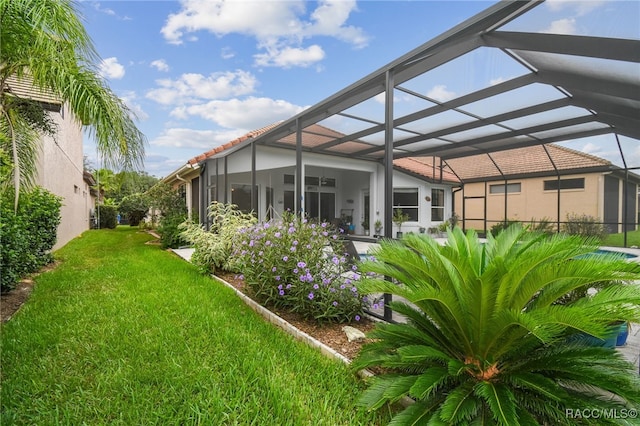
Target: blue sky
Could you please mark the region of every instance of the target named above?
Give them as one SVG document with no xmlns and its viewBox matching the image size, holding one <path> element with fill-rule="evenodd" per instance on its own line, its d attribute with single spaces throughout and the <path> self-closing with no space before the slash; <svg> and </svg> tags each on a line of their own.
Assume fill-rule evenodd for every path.
<svg viewBox="0 0 640 426">
<path fill-rule="evenodd" d="M 102 59 L 101 73 L 115 93 L 122 98 L 138 116 L 138 125 L 149 140 L 144 168 L 149 174 L 162 177 L 186 163 L 188 159 L 252 130 L 292 116 L 338 91 L 493 4 L 483 1 L 351 1 L 344 0 L 290 1 L 140 1 L 84 1 L 79 4 L 79 11 Z M 551 0 L 517 23 L 521 30 L 596 35 L 615 37 L 640 38 L 640 3 L 636 1 L 579 1 Z M 452 85 L 433 81 L 422 90 L 437 98 L 445 98 L 459 92 Z M 569 147 L 605 156 L 598 140 L 577 142 Z M 459 80 L 470 87 L 479 74 L 467 72 L 458 76 L 448 76 L 447 81 Z M 96 168 L 100 166 L 92 141 L 85 140 L 85 154 Z M 631 146 L 637 153 L 640 166 L 640 148 Z"/>
</svg>

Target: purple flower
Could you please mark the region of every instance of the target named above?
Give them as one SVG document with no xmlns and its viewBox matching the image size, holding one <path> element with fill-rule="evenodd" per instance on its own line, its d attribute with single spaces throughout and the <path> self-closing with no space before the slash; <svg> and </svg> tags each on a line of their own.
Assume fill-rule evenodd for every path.
<svg viewBox="0 0 640 426">
<path fill-rule="evenodd" d="M 291 226 L 288 230 L 288 233 L 291 234 L 295 232 L 296 231 L 295 227 Z"/>
<path fill-rule="evenodd" d="M 267 222 L 265 222 L 263 226 L 264 229 L 268 229 L 270 226 L 271 225 Z"/>
<path fill-rule="evenodd" d="M 274 272 L 278 271 L 276 270 L 278 269 L 274 266 L 275 267 L 272 267 L 271 271 Z"/>
<path fill-rule="evenodd" d="M 346 288 L 344 284 L 343 283 L 340 287 L 340 289 L 344 289 L 343 290 Z"/>
<path fill-rule="evenodd" d="M 332 237 L 335 241 L 337 239 L 337 235 L 333 235 Z M 341 228 L 341 232 L 345 232 L 342 230 Z"/>
<path fill-rule="evenodd" d="M 282 290 L 283 287 L 282 284 L 278 285 L 277 289 L 278 288 L 280 290 Z"/>
<path fill-rule="evenodd" d="M 285 292 L 284 290 L 280 290 L 279 293 L 280 296 L 282 296 L 286 293 Z"/>
<path fill-rule="evenodd" d="M 355 321 L 360 321 L 361 317 L 358 315 L 357 315 L 354 317 Z"/>
<path fill-rule="evenodd" d="M 321 227 L 324 228 L 328 227 L 327 226 L 327 224 L 328 223 L 325 222 L 321 223 Z"/>
<path fill-rule="evenodd" d="M 290 289 L 291 288 L 291 284 L 287 284 L 286 287 L 286 289 Z"/>
<path fill-rule="evenodd" d="M 352 287 L 351 290 L 352 292 L 356 293 L 357 292 L 357 288 L 356 287 Z"/>
<path fill-rule="evenodd" d="M 292 246 L 290 249 L 291 252 L 295 252 L 296 250 L 296 246 Z"/>
<path fill-rule="evenodd" d="M 244 275 L 240 274 L 242 275 L 239 275 L 238 279 L 243 280 L 244 280 L 245 276 L 244 278 Z"/>
<path fill-rule="evenodd" d="M 285 255 L 282 259 L 283 261 L 287 262 L 289 258 L 287 258 L 289 257 Z"/>
<path fill-rule="evenodd" d="M 281 233 L 279 232 L 277 232 L 273 235 L 277 238 L 280 238 L 281 237 Z"/>
<path fill-rule="evenodd" d="M 280 281 L 281 277 L 280 276 L 276 276 L 273 278 L 277 281 Z"/>
<path fill-rule="evenodd" d="M 329 285 L 331 281 L 329 280 L 331 279 L 325 278 L 322 281 L 322 283 L 325 285 Z"/>
<path fill-rule="evenodd" d="M 298 270 L 300 269 L 296 268 L 294 270 L 293 268 L 293 273 L 296 274 L 300 271 Z"/>
<path fill-rule="evenodd" d="M 252 247 L 253 247 L 255 243 L 254 240 L 252 240 L 249 242 L 249 246 Z"/>
<path fill-rule="evenodd" d="M 372 309 L 378 309 L 379 307 L 380 306 L 376 303 L 374 303 L 372 307 L 374 308 Z"/>
<path fill-rule="evenodd" d="M 337 292 L 336 291 L 336 289 L 332 287 L 331 286 L 330 291 L 333 293 Z"/>
<path fill-rule="evenodd" d="M 339 260 L 335 255 L 332 259 L 332 262 L 337 265 L 339 264 Z"/>
<path fill-rule="evenodd" d="M 313 287 L 313 288 L 317 290 L 319 287 L 319 285 L 318 284 L 314 284 Z"/>
<path fill-rule="evenodd" d="M 292 243 L 293 246 L 297 246 L 298 245 L 298 241 L 296 240 L 295 239 Z"/>
<path fill-rule="evenodd" d="M 352 280 L 350 279 L 345 279 L 345 284 L 350 285 L 352 284 Z"/>
<path fill-rule="evenodd" d="M 316 224 L 314 223 L 312 223 L 311 226 L 312 229 L 315 229 L 316 228 Z"/>
<path fill-rule="evenodd" d="M 357 265 L 352 265 L 351 269 L 353 270 L 351 271 L 357 271 L 358 269 Z"/>
<path fill-rule="evenodd" d="M 322 235 L 326 237 L 327 235 L 328 237 L 328 232 L 326 231 L 324 231 L 323 230 Z"/>
<path fill-rule="evenodd" d="M 300 268 L 302 268 L 306 267 L 306 263 L 303 261 L 301 261 L 297 263 L 297 266 Z"/>
<path fill-rule="evenodd" d="M 309 293 L 308 297 L 311 301 L 314 297 L 314 293 L 312 291 L 311 293 Z"/>
<path fill-rule="evenodd" d="M 271 241 L 269 240 L 268 239 L 265 243 L 266 246 L 270 246 L 271 245 Z"/>
<path fill-rule="evenodd" d="M 338 302 L 337 301 L 333 301 L 332 305 L 333 303 L 333 306 L 337 306 L 338 304 Z"/>
</svg>

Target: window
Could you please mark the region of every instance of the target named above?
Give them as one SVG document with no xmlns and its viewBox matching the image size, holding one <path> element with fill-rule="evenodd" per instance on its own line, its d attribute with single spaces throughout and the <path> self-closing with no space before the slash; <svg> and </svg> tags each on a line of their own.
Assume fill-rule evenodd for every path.
<svg viewBox="0 0 640 426">
<path fill-rule="evenodd" d="M 285 174 L 283 183 L 286 184 L 294 184 L 295 182 L 295 175 Z"/>
<path fill-rule="evenodd" d="M 507 183 L 506 186 L 506 193 L 521 193 L 521 183 Z M 505 194 L 505 184 L 491 184 L 490 187 L 490 194 Z"/>
<path fill-rule="evenodd" d="M 409 221 L 418 221 L 418 188 L 394 188 L 393 199 L 393 204 L 394 216 L 396 210 L 401 209 L 403 213 L 409 215 Z"/>
<path fill-rule="evenodd" d="M 560 179 L 548 180 L 544 181 L 544 191 L 552 190 L 556 190 L 579 189 L 585 189 L 585 178 L 572 178 L 570 179 Z"/>
<path fill-rule="evenodd" d="M 444 221 L 444 214 L 445 198 L 444 189 L 436 189 L 432 189 L 431 202 L 431 221 L 438 222 Z"/>
<path fill-rule="evenodd" d="M 237 205 L 239 210 L 245 213 L 252 213 L 251 204 L 251 185 L 235 184 L 231 184 L 231 203 Z M 258 192 L 258 186 L 255 187 L 256 195 Z"/>
</svg>

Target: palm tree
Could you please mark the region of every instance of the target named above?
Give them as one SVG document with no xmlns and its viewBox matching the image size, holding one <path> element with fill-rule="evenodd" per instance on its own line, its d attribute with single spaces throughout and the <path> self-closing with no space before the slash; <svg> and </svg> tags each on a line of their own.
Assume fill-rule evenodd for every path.
<svg viewBox="0 0 640 426">
<path fill-rule="evenodd" d="M 34 161 L 36 145 L 41 132 L 50 133 L 55 130 L 40 105 L 27 99 L 21 99 L 13 93 L 6 91 L 6 83 L 9 78 L 27 79 L 36 90 L 51 94 L 67 105 L 94 138 L 106 166 L 134 169 L 142 165 L 146 139 L 134 123 L 134 116 L 122 100 L 112 92 L 97 72 L 98 56 L 71 0 L 0 0 L 0 148 L 13 153 L 13 179 L 17 201 L 20 184 L 29 185 L 35 173 Z"/>
<path fill-rule="evenodd" d="M 637 322 L 640 318 L 640 265 L 607 255 L 599 260 L 585 255 L 595 250 L 592 241 L 580 237 L 557 235 L 549 237 L 513 225 L 494 238 L 489 234 L 486 243 L 481 243 L 473 230 L 465 234 L 458 228 L 448 230 L 448 244 L 442 246 L 426 235 L 409 235 L 402 241 L 383 240 L 373 255 L 376 261 L 364 262 L 359 269 L 372 275 L 358 286 L 363 293 L 389 293 L 407 300 L 392 302 L 392 309 L 407 317 L 408 323 L 380 324 L 370 335 L 374 342 L 366 346 L 353 364 L 358 369 L 381 365 L 388 372 L 375 378 L 359 400 L 370 410 L 408 396 L 417 401 L 394 417 L 392 424 L 505 425 L 619 424 L 625 420 L 603 417 L 578 420 L 566 414 L 584 408 L 612 414 L 611 409 L 637 409 L 640 404 L 640 384 L 635 367 L 622 358 L 615 349 L 587 345 L 580 332 L 602 338 L 611 332 L 610 324 L 616 320 Z M 599 292 L 567 304 L 562 303 L 564 296 L 586 287 L 599 287 Z"/>
</svg>

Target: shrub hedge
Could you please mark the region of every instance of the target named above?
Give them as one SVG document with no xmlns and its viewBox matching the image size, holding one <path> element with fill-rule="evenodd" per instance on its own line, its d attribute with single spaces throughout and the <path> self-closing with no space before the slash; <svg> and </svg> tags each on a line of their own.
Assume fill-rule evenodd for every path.
<svg viewBox="0 0 640 426">
<path fill-rule="evenodd" d="M 15 287 L 18 281 L 27 274 L 35 272 L 40 268 L 54 260 L 51 251 L 56 241 L 58 226 L 60 222 L 60 216 L 61 198 L 54 195 L 42 188 L 38 187 L 32 190 L 21 194 L 17 211 L 14 211 L 14 197 L 12 193 L 6 192 L 0 196 L 0 254 L 2 269 L 0 276 L 0 286 L 2 291 L 7 291 Z"/>
<path fill-rule="evenodd" d="M 117 206 L 111 205 L 98 205 L 99 215 L 99 226 L 101 230 L 107 228 L 111 229 L 115 229 L 117 225 Z"/>
</svg>

